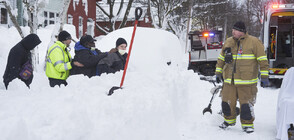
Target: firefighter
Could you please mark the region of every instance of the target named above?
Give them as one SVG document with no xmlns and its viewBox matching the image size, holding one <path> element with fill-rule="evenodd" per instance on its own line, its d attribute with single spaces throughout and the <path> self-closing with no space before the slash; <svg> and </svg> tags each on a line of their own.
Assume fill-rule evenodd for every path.
<svg viewBox="0 0 294 140">
<path fill-rule="evenodd" d="M 49 48 L 48 51 L 46 62 L 46 74 L 49 80 L 49 83 L 52 88 L 56 85 L 60 86 L 62 84 L 66 86 L 67 84 L 66 79 L 68 78 L 70 71 L 71 68 L 72 70 L 72 60 L 71 55 L 68 51 L 67 48 L 70 44 L 72 39 L 70 34 L 66 31 L 61 31 L 58 36 L 58 41 Z M 80 67 L 84 66 L 80 63 L 75 61 L 73 64 Z"/>
<path fill-rule="evenodd" d="M 225 129 L 229 126 L 234 126 L 236 122 L 236 117 L 238 113 L 236 109 L 237 100 L 239 100 L 240 106 L 240 117 L 242 129 L 247 133 L 251 133 L 254 132 L 254 125 L 253 123 L 255 118 L 254 113 L 253 107 L 255 103 L 257 91 L 258 73 L 260 70 L 261 80 L 262 87 L 269 86 L 268 71 L 268 62 L 267 57 L 264 50 L 264 47 L 260 40 L 246 33 L 246 28 L 244 22 L 238 21 L 233 25 L 232 34 L 233 36 L 226 40 L 218 59 L 216 66 L 216 80 L 219 84 L 219 82 L 223 81 L 223 88 L 221 93 L 222 97 L 222 101 L 221 106 L 223 111 L 224 117 L 224 122 L 218 127 Z"/>
</svg>

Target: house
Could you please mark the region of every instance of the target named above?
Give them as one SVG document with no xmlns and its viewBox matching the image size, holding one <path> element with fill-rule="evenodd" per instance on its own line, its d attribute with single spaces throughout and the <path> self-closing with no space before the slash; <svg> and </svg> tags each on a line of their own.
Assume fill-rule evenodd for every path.
<svg viewBox="0 0 294 140">
<path fill-rule="evenodd" d="M 7 10 L 3 4 L 0 4 L 0 9 L 1 13 L 0 17 L 1 15 L 0 20 L 0 26 L 8 26 L 8 17 Z"/>
<path fill-rule="evenodd" d="M 109 8 L 109 5 L 101 0 L 71 0 L 68 10 L 66 23 L 74 25 L 76 28 L 76 37 L 79 38 L 86 34 L 93 36 L 105 35 L 97 29 L 96 24 L 104 28 L 104 29 L 109 28 L 109 19 L 105 15 L 101 14 L 101 11 L 97 10 L 96 6 L 96 2 L 100 2 L 97 4 L 103 4 L 105 9 Z M 57 23 L 59 19 L 59 15 L 62 11 L 64 7 L 60 0 L 48 0 L 48 2 L 39 14 L 43 19 L 39 20 L 40 26 L 44 27 L 48 25 Z M 18 15 L 17 20 L 19 25 L 23 26 L 27 25 L 27 21 L 24 17 L 23 0 L 6 0 L 10 2 L 12 9 L 18 9 Z M 8 12 L 4 5 L 0 3 L 1 16 L 0 19 L 0 26 L 4 26 L 9 27 L 14 25 L 9 19 Z M 140 19 L 139 18 L 138 26 L 143 27 L 152 27 L 152 24 L 148 13 L 146 7 L 140 6 L 143 10 L 143 13 Z M 129 14 L 127 22 L 125 27 L 132 26 L 134 25 L 135 17 L 134 10 L 135 12 L 135 7 L 132 7 Z M 116 21 L 116 30 L 122 21 L 123 14 Z M 125 12 L 126 7 L 125 5 L 122 11 Z M 27 1 L 29 0 L 24 0 Z"/>
<path fill-rule="evenodd" d="M 1 11 L 0 20 L 0 26 L 9 27 L 13 26 L 13 24 L 9 17 L 8 12 L 8 11 L 2 2 L 3 0 L 2 1 L 0 0 L 0 13 Z M 5 2 L 9 3 L 9 4 L 12 10 L 13 9 L 19 9 L 17 14 L 18 16 L 16 17 L 19 24 L 22 25 L 23 25 L 23 22 L 24 18 L 22 17 L 23 13 L 22 10 L 23 12 L 22 4 L 22 0 L 6 0 Z"/>
<path fill-rule="evenodd" d="M 87 34 L 93 36 L 95 36 L 94 32 L 95 28 L 96 14 L 96 2 L 100 1 L 102 0 L 71 0 L 71 2 L 68 11 L 68 16 L 67 23 L 69 24 L 73 24 L 76 28 L 76 32 L 77 38 L 79 38 L 84 35 Z"/>
</svg>

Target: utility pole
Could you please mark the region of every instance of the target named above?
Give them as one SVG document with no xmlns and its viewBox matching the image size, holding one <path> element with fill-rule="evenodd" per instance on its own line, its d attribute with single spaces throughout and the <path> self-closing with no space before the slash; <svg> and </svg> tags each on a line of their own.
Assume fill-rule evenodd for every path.
<svg viewBox="0 0 294 140">
<path fill-rule="evenodd" d="M 189 13 L 187 25 L 186 41 L 185 52 L 186 54 L 188 51 L 188 36 L 189 32 L 191 29 L 191 25 L 192 11 L 192 7 L 193 1 L 191 0 L 189 0 L 189 12 L 187 13 Z"/>
</svg>

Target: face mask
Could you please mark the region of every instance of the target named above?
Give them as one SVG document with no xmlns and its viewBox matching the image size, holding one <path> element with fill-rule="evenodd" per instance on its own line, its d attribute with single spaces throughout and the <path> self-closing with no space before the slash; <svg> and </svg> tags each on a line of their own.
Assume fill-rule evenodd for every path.
<svg viewBox="0 0 294 140">
<path fill-rule="evenodd" d="M 124 50 L 118 49 L 118 52 L 122 55 L 124 55 L 126 52 L 126 50 Z"/>
</svg>

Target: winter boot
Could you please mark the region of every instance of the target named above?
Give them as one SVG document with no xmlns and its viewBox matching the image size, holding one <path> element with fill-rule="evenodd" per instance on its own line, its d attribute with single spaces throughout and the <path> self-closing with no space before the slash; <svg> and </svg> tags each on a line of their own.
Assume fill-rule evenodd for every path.
<svg viewBox="0 0 294 140">
<path fill-rule="evenodd" d="M 230 126 L 233 126 L 237 123 L 235 122 L 234 122 L 230 124 L 228 122 L 224 121 L 219 127 L 223 129 L 225 129 Z"/>
<path fill-rule="evenodd" d="M 251 133 L 254 132 L 254 128 L 253 125 L 251 126 L 242 126 L 243 131 L 247 133 Z"/>
</svg>

